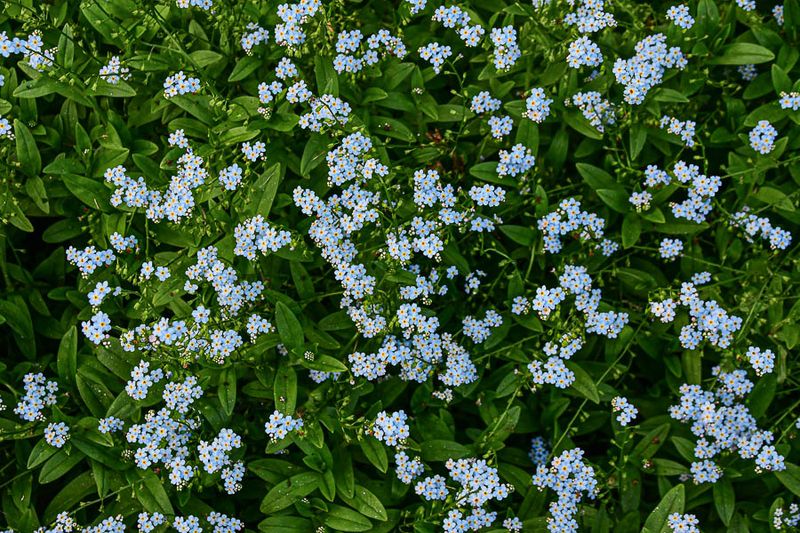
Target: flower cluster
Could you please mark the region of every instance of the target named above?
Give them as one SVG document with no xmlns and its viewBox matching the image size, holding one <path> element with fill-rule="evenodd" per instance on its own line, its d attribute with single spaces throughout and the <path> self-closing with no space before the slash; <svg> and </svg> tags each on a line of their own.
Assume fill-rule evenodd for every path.
<svg viewBox="0 0 800 533">
<path fill-rule="evenodd" d="M 470 315 L 465 316 L 462 322 L 463 326 L 462 332 L 476 344 L 483 343 L 491 334 L 492 328 L 496 328 L 501 326 L 503 322 L 501 315 L 492 309 L 487 310 L 483 319 L 477 319 Z"/>
<path fill-rule="evenodd" d="M 156 368 L 150 371 L 150 363 L 143 360 L 131 371 L 131 378 L 127 383 L 125 389 L 128 395 L 135 400 L 141 400 L 145 399 L 150 388 L 163 379 L 165 375 L 162 369 Z"/>
<path fill-rule="evenodd" d="M 458 28 L 458 35 L 467 47 L 474 47 L 478 45 L 485 32 L 484 28 L 479 25 L 470 25 L 471 19 L 468 13 L 456 6 L 452 6 L 448 8 L 444 6 L 439 6 L 435 11 L 432 20 L 442 23 L 445 28 Z"/>
<path fill-rule="evenodd" d="M 659 248 L 659 254 L 664 259 L 674 259 L 680 255 L 683 249 L 683 243 L 678 239 L 664 238 L 661 242 Z"/>
<path fill-rule="evenodd" d="M 782 507 L 777 507 L 774 512 L 772 519 L 773 527 L 777 530 L 781 530 L 784 528 L 795 528 L 800 526 L 800 505 L 793 503 L 788 506 L 788 512 Z"/>
<path fill-rule="evenodd" d="M 676 512 L 669 515 L 668 518 L 668 525 L 673 533 L 700 533 L 700 529 L 698 527 L 699 521 L 694 514 L 681 514 Z"/>
<path fill-rule="evenodd" d="M 509 70 L 521 56 L 521 51 L 517 43 L 517 34 L 515 28 L 511 25 L 498 28 L 492 28 L 490 35 L 491 40 L 494 47 L 494 66 L 498 71 Z"/>
<path fill-rule="evenodd" d="M 258 251 L 265 255 L 269 252 L 276 252 L 291 243 L 291 235 L 288 231 L 276 229 L 259 214 L 237 225 L 234 231 L 235 242 L 234 255 L 245 257 L 249 260 L 254 260 Z"/>
<path fill-rule="evenodd" d="M 492 97 L 488 91 L 481 91 L 474 96 L 471 100 L 470 110 L 477 114 L 481 114 L 489 112 L 493 112 L 499 110 L 501 105 L 501 101 Z"/>
<path fill-rule="evenodd" d="M 452 55 L 452 50 L 450 46 L 440 44 L 435 42 L 432 42 L 420 48 L 419 47 L 418 52 L 421 58 L 431 63 L 432 66 L 435 73 L 440 73 L 445 60 Z"/>
<path fill-rule="evenodd" d="M 182 95 L 190 93 L 197 93 L 200 89 L 200 82 L 199 78 L 187 77 L 183 71 L 180 71 L 166 78 L 163 85 L 164 91 L 164 97 L 168 99 L 177 95 Z"/>
<path fill-rule="evenodd" d="M 8 119 L 1 116 L 0 114 L 0 138 L 4 137 L 10 140 L 14 140 L 15 136 L 11 123 Z M 2 86 L 1 82 L 0 86 Z"/>
<path fill-rule="evenodd" d="M 551 452 L 543 436 L 538 436 L 531 439 L 531 447 L 528 454 L 532 462 L 537 466 L 546 464 Z"/>
<path fill-rule="evenodd" d="M 56 382 L 47 380 L 43 373 L 27 373 L 23 379 L 23 383 L 25 394 L 20 400 L 17 406 L 15 407 L 14 412 L 24 420 L 29 421 L 43 420 L 44 416 L 41 413 L 45 406 L 50 406 L 55 405 L 56 401 L 55 395 L 58 391 L 58 386 Z"/>
<path fill-rule="evenodd" d="M 89 246 L 81 251 L 71 246 L 66 249 L 66 258 L 68 262 L 77 267 L 84 278 L 94 273 L 97 268 L 111 265 L 117 259 L 114 253 L 111 249 L 103 250 L 98 250 L 93 246 Z"/>
<path fill-rule="evenodd" d="M 794 111 L 800 110 L 800 93 L 796 92 L 787 93 L 783 91 L 780 95 L 779 104 L 782 109 L 790 109 Z"/>
<path fill-rule="evenodd" d="M 303 30 L 302 25 L 308 22 L 317 12 L 321 5 L 319 0 L 301 0 L 297 3 L 293 4 L 281 4 L 278 8 L 278 15 L 283 23 L 276 25 L 274 29 L 275 42 L 280 46 L 294 48 L 305 42 L 306 36 Z"/>
<path fill-rule="evenodd" d="M 372 436 L 390 446 L 396 446 L 403 443 L 409 436 L 409 427 L 406 422 L 407 416 L 403 410 L 401 410 L 390 414 L 384 411 L 379 412 L 371 429 Z"/>
<path fill-rule="evenodd" d="M 360 30 L 356 29 L 351 31 L 343 31 L 339 33 L 336 45 L 337 56 L 333 59 L 333 66 L 337 73 L 347 72 L 352 73 L 358 72 L 366 66 L 371 66 L 377 64 L 380 58 L 379 53 L 383 49 L 383 54 L 397 57 L 402 59 L 407 53 L 405 45 L 400 38 L 392 35 L 388 30 L 382 29 L 366 38 L 367 48 L 360 56 L 356 54 L 362 46 L 364 36 Z"/>
<path fill-rule="evenodd" d="M 694 18 L 690 14 L 689 7 L 685 4 L 680 4 L 675 6 L 671 6 L 666 13 L 666 18 L 673 22 L 678 27 L 685 30 L 691 29 L 695 22 Z"/>
<path fill-rule="evenodd" d="M 166 218 L 170 221 L 177 223 L 192 213 L 195 203 L 192 191 L 205 183 L 209 173 L 204 166 L 203 158 L 194 154 L 188 147 L 186 152 L 177 159 L 177 174 L 171 177 L 169 186 L 165 192 L 149 189 L 142 176 L 135 180 L 127 175 L 126 168 L 120 165 L 106 170 L 105 179 L 117 187 L 111 197 L 111 204 L 116 207 L 122 204 L 132 208 L 146 208 L 145 213 L 148 219 L 158 222 Z"/>
<path fill-rule="evenodd" d="M 605 131 L 605 126 L 615 124 L 616 120 L 615 112 L 609 101 L 603 98 L 599 92 L 595 91 L 590 91 L 586 92 L 579 92 L 573 95 L 571 103 L 580 109 L 583 115 L 589 122 L 593 126 L 601 133 Z"/>
<path fill-rule="evenodd" d="M 249 32 L 241 37 L 240 43 L 242 48 L 248 55 L 252 55 L 252 49 L 256 46 L 269 40 L 269 31 L 265 29 L 256 23 L 250 22 L 247 26 Z"/>
<path fill-rule="evenodd" d="M 671 203 L 673 215 L 677 218 L 684 218 L 697 223 L 703 223 L 712 209 L 712 200 L 721 188 L 721 180 L 720 176 L 701 174 L 698 165 L 688 164 L 683 161 L 677 161 L 672 169 L 675 179 L 682 184 L 688 184 L 688 192 L 687 199 L 679 203 L 675 202 Z M 648 165 L 645 171 L 644 186 L 650 189 L 668 185 L 673 182 L 673 178 L 665 171 L 660 169 L 655 165 Z M 648 209 L 653 196 L 648 190 L 632 193 L 629 200 L 638 210 Z"/>
<path fill-rule="evenodd" d="M 558 456 L 553 458 L 549 467 L 545 464 L 538 465 L 532 483 L 541 490 L 548 488 L 556 492 L 558 499 L 550 504 L 549 508 L 551 516 L 548 517 L 548 530 L 554 533 L 573 533 L 578 531 L 578 524 L 574 517 L 578 511 L 577 505 L 582 501 L 584 495 L 593 500 L 597 489 L 597 482 L 593 468 L 584 463 L 583 458 L 584 452 L 579 447 L 571 450 L 566 450 Z"/>
<path fill-rule="evenodd" d="M 751 81 L 757 77 L 758 73 L 755 64 L 748 64 L 744 65 L 741 65 L 736 69 L 743 81 Z"/>
<path fill-rule="evenodd" d="M 679 304 L 688 308 L 691 321 L 682 327 L 679 339 L 684 349 L 696 349 L 704 339 L 708 341 L 717 348 L 725 348 L 729 347 L 734 335 L 742 326 L 742 319 L 734 315 L 730 315 L 714 300 L 704 300 L 699 297 L 695 284 L 685 281 L 681 286 L 680 294 L 677 302 L 671 298 L 650 303 L 650 312 L 664 323 L 668 323 L 674 320 L 676 306 Z"/>
<path fill-rule="evenodd" d="M 513 177 L 524 174 L 534 167 L 535 163 L 535 158 L 532 154 L 531 150 L 522 144 L 517 144 L 512 147 L 510 151 L 503 150 L 499 150 L 499 157 L 500 161 L 498 164 L 497 171 L 499 176 L 504 176 L 508 175 Z"/>
<path fill-rule="evenodd" d="M 265 431 L 270 438 L 274 440 L 282 440 L 292 431 L 297 430 L 303 427 L 303 420 L 300 418 L 294 418 L 289 415 L 284 415 L 277 410 L 276 410 L 270 415 L 269 419 L 265 424 Z"/>
<path fill-rule="evenodd" d="M 330 127 L 336 125 L 342 126 L 348 123 L 351 110 L 349 104 L 337 97 L 327 94 L 325 94 L 318 98 L 309 98 L 309 103 L 311 106 L 311 110 L 301 116 L 298 123 L 301 128 L 316 132 L 320 132 L 325 127 Z"/>
<path fill-rule="evenodd" d="M 88 321 L 84 321 L 81 323 L 83 335 L 94 344 L 98 345 L 100 344 L 109 337 L 108 333 L 112 328 L 110 318 L 106 313 L 99 311 Z M 93 293 L 97 295 L 97 287 Z M 100 298 L 95 295 L 95 299 Z M 92 299 L 90 295 L 90 301 Z"/>
<path fill-rule="evenodd" d="M 577 0 L 578 8 L 573 12 L 567 14 L 564 18 L 564 23 L 569 26 L 577 26 L 578 31 L 582 33 L 592 33 L 600 31 L 606 28 L 613 27 L 617 24 L 613 14 L 605 12 L 605 6 L 606 0 Z M 568 0 L 571 7 L 574 7 L 576 0 Z"/>
<path fill-rule="evenodd" d="M 791 244 L 792 238 L 791 234 L 787 231 L 777 226 L 773 226 L 767 218 L 754 215 L 749 213 L 749 207 L 745 206 L 742 210 L 736 213 L 731 217 L 730 222 L 731 226 L 743 229 L 745 233 L 745 237 L 749 242 L 753 242 L 752 238 L 760 234 L 760 237 L 769 241 L 771 249 L 776 249 L 785 250 Z"/>
<path fill-rule="evenodd" d="M 745 404 L 741 402 L 753 389 L 753 383 L 747 379 L 745 370 L 737 370 L 727 373 L 715 366 L 713 373 L 718 379 L 718 388 L 714 391 L 705 391 L 698 385 L 683 384 L 680 388 L 681 396 L 679 405 L 670 406 L 670 415 L 675 419 L 692 424 L 691 431 L 697 438 L 694 453 L 698 460 L 692 464 L 691 470 L 695 483 L 715 483 L 723 472 L 712 459 L 723 452 L 737 452 L 742 459 L 754 459 L 757 473 L 763 470 L 778 471 L 785 469 L 784 459 L 770 443 L 774 440 L 772 432 L 758 429 L 756 421 Z"/>
<path fill-rule="evenodd" d="M 118 56 L 112 56 L 107 64 L 102 67 L 99 72 L 100 77 L 110 84 L 117 85 L 122 80 L 126 80 L 130 79 L 129 69 L 122 65 Z"/>
<path fill-rule="evenodd" d="M 199 425 L 198 421 L 179 413 L 175 413 L 166 408 L 162 408 L 157 411 L 149 410 L 146 415 L 144 424 L 133 424 L 126 433 L 127 442 L 141 445 L 134 454 L 134 462 L 138 468 L 145 470 L 161 463 L 169 473 L 168 477 L 171 483 L 180 489 L 186 486 L 195 475 L 195 468 L 189 464 L 189 450 L 187 445 Z"/>
<path fill-rule="evenodd" d="M 482 528 L 490 526 L 497 518 L 497 512 L 487 512 L 483 506 L 492 500 L 503 501 L 508 495 L 511 487 L 501 483 L 496 469 L 488 466 L 485 460 L 469 458 L 456 460 L 449 459 L 445 464 L 451 478 L 461 486 L 454 494 L 454 508 L 450 509 L 442 525 L 444 531 L 451 533 L 469 531 L 477 531 Z M 436 475 L 418 482 L 414 491 L 427 500 L 445 500 L 450 493 L 444 477 Z M 462 509 L 467 506 L 471 508 L 467 516 Z"/>
<path fill-rule="evenodd" d="M 98 423 L 98 431 L 103 434 L 106 434 L 118 431 L 121 431 L 124 427 L 124 422 L 119 418 L 112 416 L 100 419 Z"/>
<path fill-rule="evenodd" d="M 547 94 L 543 88 L 532 88 L 530 95 L 526 100 L 526 109 L 524 116 L 536 123 L 542 123 L 550 114 L 550 106 L 554 100 L 547 98 Z"/>
<path fill-rule="evenodd" d="M 509 116 L 494 116 L 489 119 L 488 123 L 491 129 L 491 135 L 497 139 L 501 139 L 512 131 L 513 125 L 513 119 Z"/>
<path fill-rule="evenodd" d="M 760 120 L 757 124 L 749 133 L 750 146 L 757 152 L 763 155 L 771 152 L 775 147 L 774 142 L 777 137 L 777 130 L 766 120 Z"/>
<path fill-rule="evenodd" d="M 191 7 L 197 7 L 205 11 L 209 11 L 213 6 L 213 0 L 176 0 L 176 7 L 183 9 L 187 9 Z"/>
<path fill-rule="evenodd" d="M 537 221 L 537 227 L 543 234 L 545 252 L 556 254 L 562 250 L 562 238 L 571 234 L 576 234 L 581 240 L 600 240 L 604 237 L 605 220 L 593 213 L 581 210 L 581 202 L 574 198 L 568 198 L 559 202 L 558 208 Z M 597 244 L 595 248 L 600 248 L 604 255 L 610 255 L 619 247 L 605 240 Z"/>
<path fill-rule="evenodd" d="M 621 426 L 626 426 L 638 415 L 638 409 L 628 401 L 628 398 L 618 396 L 612 399 L 612 410 L 617 413 L 618 413 L 616 418 Z"/>
<path fill-rule="evenodd" d="M 760 347 L 750 346 L 746 354 L 747 359 L 757 376 L 762 376 L 773 372 L 775 356 L 771 350 L 767 349 L 762 351 Z"/>
<path fill-rule="evenodd" d="M 583 36 L 569 44 L 569 53 L 567 57 L 567 63 L 569 67 L 577 69 L 583 66 L 596 67 L 600 66 L 603 61 L 603 57 L 598 45 L 592 41 L 587 36 Z"/>
<path fill-rule="evenodd" d="M 62 448 L 70 436 L 69 431 L 70 428 L 63 422 L 59 422 L 57 423 L 49 423 L 44 432 L 44 437 L 46 442 L 56 448 Z"/>
<path fill-rule="evenodd" d="M 695 134 L 696 123 L 690 120 L 682 121 L 674 117 L 663 115 L 660 121 L 659 125 L 661 129 L 666 129 L 668 133 L 676 135 L 680 137 L 686 147 L 691 148 L 695 146 L 695 142 L 694 138 Z"/>
<path fill-rule="evenodd" d="M 13 55 L 23 55 L 24 61 L 33 68 L 37 70 L 42 71 L 53 64 L 57 48 L 43 49 L 43 42 L 41 32 L 35 31 L 29 35 L 24 39 L 20 39 L 16 37 L 9 39 L 6 31 L 0 32 L 0 56 L 7 58 Z"/>
<path fill-rule="evenodd" d="M 421 475 L 424 471 L 424 467 L 418 457 L 415 457 L 412 461 L 404 451 L 398 451 L 395 455 L 396 468 L 395 471 L 398 479 L 405 484 L 411 484 L 415 478 Z"/>
<path fill-rule="evenodd" d="M 674 68 L 683 69 L 688 63 L 680 49 L 676 47 L 668 48 L 666 44 L 666 36 L 659 33 L 647 37 L 636 44 L 635 48 L 636 54 L 630 59 L 617 59 L 612 70 L 617 82 L 624 86 L 624 98 L 627 103 L 634 105 L 640 105 L 650 90 L 660 84 L 667 68 Z"/>
<path fill-rule="evenodd" d="M 551 342 L 546 343 L 543 352 L 550 357 L 546 362 L 536 361 L 529 363 L 528 369 L 532 374 L 533 383 L 537 385 L 551 384 L 560 389 L 564 389 L 572 385 L 575 379 L 575 373 L 567 367 L 565 363 L 575 353 L 582 348 L 583 344 L 579 338 L 574 338 L 565 333 L 561 338 L 559 344 Z M 542 445 L 542 452 L 546 451 Z M 549 454 L 545 453 L 545 457 Z"/>
<path fill-rule="evenodd" d="M 244 466 L 241 461 L 232 462 L 229 456 L 230 452 L 241 447 L 242 443 L 241 437 L 230 429 L 223 428 L 211 443 L 201 440 L 197 448 L 198 457 L 206 471 L 210 475 L 222 469 L 222 477 L 227 494 L 235 494 L 241 487 L 240 482 L 244 473 Z"/>
</svg>

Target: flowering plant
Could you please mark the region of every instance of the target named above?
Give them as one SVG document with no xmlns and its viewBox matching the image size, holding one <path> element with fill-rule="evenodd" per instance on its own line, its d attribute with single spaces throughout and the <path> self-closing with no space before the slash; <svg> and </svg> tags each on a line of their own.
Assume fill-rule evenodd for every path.
<svg viewBox="0 0 800 533">
<path fill-rule="evenodd" d="M 786 530 L 800 526 L 800 466 L 796 347 L 800 344 L 797 186 L 800 182 L 800 1 L 700 0 L 683 3 L 588 0 L 478 0 L 437 4 L 427 0 L 291 0 L 287 3 L 210 0 L 57 0 L 51 3 L 9 0 L 0 7 L 0 342 L 6 354 L 0 363 L 1 532 L 214 531 L 622 531 Z"/>
</svg>

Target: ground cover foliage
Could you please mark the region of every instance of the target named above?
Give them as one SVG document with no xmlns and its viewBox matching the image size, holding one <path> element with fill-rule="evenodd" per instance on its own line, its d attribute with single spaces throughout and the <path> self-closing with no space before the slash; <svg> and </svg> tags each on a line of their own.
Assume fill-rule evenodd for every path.
<svg viewBox="0 0 800 533">
<path fill-rule="evenodd" d="M 13 531 L 618 531 L 788 531 L 800 524 L 798 317 L 797 189 L 800 182 L 799 1 L 605 2 L 601 0 L 344 1 L 100 0 L 6 0 L 0 9 L 0 347 L 0 499 L 0 527 Z"/>
</svg>

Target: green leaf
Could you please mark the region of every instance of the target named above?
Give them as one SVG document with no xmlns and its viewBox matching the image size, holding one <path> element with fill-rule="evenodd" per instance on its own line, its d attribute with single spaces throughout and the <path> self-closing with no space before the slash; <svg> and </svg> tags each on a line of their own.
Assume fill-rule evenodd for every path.
<svg viewBox="0 0 800 533">
<path fill-rule="evenodd" d="M 514 225 L 500 225 L 500 230 L 514 242 L 523 246 L 530 246 L 533 244 L 535 237 L 534 231 L 530 228 L 524 226 Z"/>
<path fill-rule="evenodd" d="M 141 484 L 136 486 L 135 492 L 137 498 L 144 508 L 145 511 L 152 512 L 159 512 L 165 515 L 174 515 L 174 511 L 168 495 L 165 489 L 165 485 L 157 475 L 151 471 L 146 471 L 145 474 L 132 473 L 133 476 L 141 476 Z"/>
<path fill-rule="evenodd" d="M 642 227 L 641 224 L 641 219 L 637 213 L 627 213 L 623 219 L 622 228 L 622 242 L 623 248 L 629 248 L 636 244 L 640 236 Z"/>
<path fill-rule="evenodd" d="M 251 198 L 257 198 L 257 201 L 251 201 L 246 210 L 246 214 L 250 216 L 260 214 L 266 218 L 270 214 L 273 203 L 277 193 L 278 187 L 282 180 L 281 163 L 275 163 L 262 173 L 250 189 L 251 193 Z"/>
<path fill-rule="evenodd" d="M 317 54 L 315 57 L 315 63 L 314 68 L 317 85 L 317 90 L 319 95 L 328 94 L 335 96 L 339 96 L 339 91 L 338 76 L 334 68 L 330 57 L 323 54 Z"/>
<path fill-rule="evenodd" d="M 358 511 L 366 517 L 382 521 L 388 520 L 386 510 L 378 497 L 362 485 L 355 484 L 355 493 L 352 498 L 340 493 L 340 496 L 344 502 Z"/>
<path fill-rule="evenodd" d="M 71 509 L 88 496 L 96 492 L 96 487 L 93 472 L 85 471 L 67 483 L 62 490 L 51 499 L 45 510 L 43 517 L 44 523 L 52 523 L 55 519 L 57 515 L 67 509 Z"/>
<path fill-rule="evenodd" d="M 314 530 L 312 522 L 308 519 L 293 516 L 277 515 L 265 519 L 258 524 L 259 530 L 268 533 L 307 533 Z"/>
<path fill-rule="evenodd" d="M 422 458 L 426 461 L 445 461 L 449 459 L 458 459 L 470 456 L 472 452 L 468 447 L 454 441 L 435 439 L 423 441 L 420 445 Z"/>
<path fill-rule="evenodd" d="M 472 166 L 469 170 L 469 174 L 479 179 L 492 182 L 498 179 L 497 169 L 498 163 L 496 162 L 484 162 Z"/>
<path fill-rule="evenodd" d="M 219 136 L 219 142 L 224 146 L 232 146 L 252 139 L 258 135 L 260 131 L 243 126 L 236 126 L 238 127 L 225 128 Z"/>
<path fill-rule="evenodd" d="M 735 493 L 731 482 L 728 477 L 724 476 L 720 480 L 713 484 L 713 494 L 714 504 L 718 514 L 723 523 L 727 526 L 732 518 L 735 508 Z"/>
<path fill-rule="evenodd" d="M 17 119 L 14 119 L 14 127 L 16 142 L 16 150 L 18 162 L 23 173 L 30 177 L 40 176 L 42 165 L 41 156 L 32 134 L 26 125 Z"/>
<path fill-rule="evenodd" d="M 331 504 L 324 521 L 325 525 L 331 528 L 335 531 L 352 532 L 358 532 L 369 531 L 374 528 L 369 519 L 355 511 L 339 505 Z"/>
<path fill-rule="evenodd" d="M 263 499 L 260 506 L 260 511 L 265 514 L 272 514 L 288 507 L 299 500 L 307 496 L 319 487 L 319 474 L 315 472 L 305 472 L 293 476 L 278 483 L 269 491 Z"/>
<path fill-rule="evenodd" d="M 364 104 L 381 100 L 388 98 L 388 93 L 382 89 L 377 87 L 370 87 L 364 91 L 361 104 Z"/>
<path fill-rule="evenodd" d="M 74 325 L 66 331 L 60 342 L 57 357 L 57 362 L 58 374 L 64 381 L 69 383 L 74 387 L 76 386 L 77 360 L 77 327 Z"/>
<path fill-rule="evenodd" d="M 85 455 L 81 452 L 75 449 L 68 452 L 66 448 L 62 448 L 44 463 L 38 477 L 39 483 L 44 484 L 50 483 L 58 479 L 64 475 L 70 470 L 84 459 Z"/>
<path fill-rule="evenodd" d="M 223 410 L 227 416 L 231 416 L 235 407 L 237 392 L 237 377 L 234 367 L 231 367 L 224 370 L 220 375 L 218 389 L 218 397 L 222 406 Z"/>
<path fill-rule="evenodd" d="M 330 314 L 322 318 L 318 323 L 319 330 L 327 331 L 338 331 L 352 328 L 353 324 L 352 320 L 345 310 L 341 310 Z"/>
<path fill-rule="evenodd" d="M 787 462 L 785 463 L 786 469 L 782 471 L 776 471 L 775 474 L 778 480 L 790 491 L 797 496 L 800 497 L 800 466 Z"/>
<path fill-rule="evenodd" d="M 598 391 L 594 381 L 588 373 L 574 361 L 566 361 L 566 366 L 575 374 L 575 380 L 571 387 L 586 398 L 597 404 L 600 400 Z"/>
<path fill-rule="evenodd" d="M 305 367 L 324 372 L 336 372 L 338 373 L 345 372 L 349 369 L 344 363 L 330 356 L 317 354 L 312 361 L 307 360 L 303 358 L 302 363 Z"/>
<path fill-rule="evenodd" d="M 310 177 L 310 172 L 325 160 L 328 150 L 328 145 L 330 141 L 327 136 L 316 133 L 312 134 L 305 146 L 301 159 L 300 166 L 300 175 L 304 177 Z"/>
<path fill-rule="evenodd" d="M 333 472 L 336 484 L 337 490 L 340 496 L 353 498 L 355 492 L 355 487 L 354 472 L 352 462 L 352 458 L 347 447 L 338 447 L 333 452 Z"/>
<path fill-rule="evenodd" d="M 228 78 L 227 82 L 236 82 L 245 79 L 262 65 L 262 61 L 260 58 L 253 56 L 246 56 L 238 61 Z"/>
<path fill-rule="evenodd" d="M 686 96 L 679 92 L 675 90 L 667 88 L 659 88 L 655 94 L 654 99 L 659 102 L 676 103 L 689 103 L 690 101 Z"/>
<path fill-rule="evenodd" d="M 631 206 L 629 202 L 627 193 L 621 189 L 615 188 L 613 189 L 598 189 L 595 191 L 599 198 L 607 205 L 615 211 L 622 213 L 627 213 L 631 211 Z"/>
<path fill-rule="evenodd" d="M 586 163 L 577 163 L 576 168 L 585 181 L 593 190 L 604 189 L 612 189 L 619 188 L 619 186 L 611 175 L 603 169 Z"/>
<path fill-rule="evenodd" d="M 282 360 L 275 375 L 273 395 L 276 409 L 285 414 L 290 414 L 294 412 L 296 406 L 297 392 L 297 377 L 294 369 L 290 367 L 286 360 Z"/>
<path fill-rule="evenodd" d="M 795 209 L 794 205 L 790 198 L 783 192 L 773 187 L 764 186 L 760 188 L 755 195 L 758 200 L 784 210 L 789 211 L 794 211 Z"/>
<path fill-rule="evenodd" d="M 408 142 L 415 142 L 415 136 L 411 130 L 401 121 L 396 119 L 385 117 L 375 117 L 372 130 L 373 133 L 378 133 L 400 140 Z"/>
<path fill-rule="evenodd" d="M 685 490 L 683 484 L 679 484 L 666 493 L 660 502 L 648 517 L 641 532 L 644 533 L 659 533 L 671 531 L 668 525 L 668 518 L 671 513 L 683 513 L 685 502 Z"/>
<path fill-rule="evenodd" d="M 647 432 L 631 452 L 631 456 L 639 460 L 643 460 L 650 459 L 666 441 L 669 434 L 670 424 L 663 424 Z"/>
<path fill-rule="evenodd" d="M 61 178 L 64 184 L 71 193 L 82 202 L 89 207 L 103 211 L 110 212 L 111 208 L 109 200 L 111 195 L 110 192 L 101 181 L 87 177 L 71 174 L 64 174 Z"/>
<path fill-rule="evenodd" d="M 17 98 L 29 98 L 33 99 L 48 95 L 57 92 L 59 88 L 59 83 L 56 81 L 46 76 L 42 76 L 37 79 L 26 81 L 19 84 L 11 95 Z"/>
<path fill-rule="evenodd" d="M 200 67 L 206 67 L 223 60 L 224 56 L 220 53 L 209 50 L 197 50 L 190 53 L 189 56 L 193 59 L 191 60 Z"/>
<path fill-rule="evenodd" d="M 136 90 L 124 81 L 120 80 L 117 84 L 111 84 L 104 80 L 99 80 L 96 85 L 96 86 L 89 90 L 88 94 L 95 96 L 101 96 L 121 98 L 130 98 L 136 96 Z"/>
<path fill-rule="evenodd" d="M 29 358 L 34 358 L 36 355 L 36 345 L 32 319 L 26 302 L 20 295 L 14 294 L 4 300 L 0 299 L 0 317 L 3 317 L 8 325 L 13 331 L 15 341 L 24 355 Z"/>
<path fill-rule="evenodd" d="M 773 64 L 771 68 L 771 77 L 775 91 L 779 95 L 784 92 L 790 92 L 792 89 L 792 83 L 790 78 L 786 72 L 777 64 Z"/>
<path fill-rule="evenodd" d="M 770 50 L 759 45 L 751 43 L 732 43 L 724 48 L 722 52 L 719 56 L 712 58 L 709 62 L 710 64 L 725 65 L 735 65 L 760 64 L 774 60 L 775 56 Z"/>
<path fill-rule="evenodd" d="M 388 469 L 388 458 L 385 450 L 381 442 L 370 436 L 365 436 L 363 437 L 359 437 L 359 443 L 362 451 L 371 464 L 377 468 L 380 472 L 385 473 Z"/>
<path fill-rule="evenodd" d="M 57 453 L 60 450 L 51 445 L 43 438 L 38 441 L 29 454 L 27 462 L 27 469 L 31 470 L 44 462 Z"/>
<path fill-rule="evenodd" d="M 280 301 L 276 302 L 276 319 L 277 329 L 282 342 L 288 349 L 297 355 L 303 355 L 304 349 L 304 338 L 302 326 L 297 318 L 287 305 Z"/>
</svg>

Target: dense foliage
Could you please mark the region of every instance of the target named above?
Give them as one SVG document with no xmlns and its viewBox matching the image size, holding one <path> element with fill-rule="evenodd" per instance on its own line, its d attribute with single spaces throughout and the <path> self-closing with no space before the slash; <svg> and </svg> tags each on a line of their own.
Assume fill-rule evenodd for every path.
<svg viewBox="0 0 800 533">
<path fill-rule="evenodd" d="M 800 2 L 731 1 L 477 0 L 440 4 L 430 0 L 302 0 L 297 3 L 224 0 L 6 0 L 0 3 L 0 345 L 5 355 L 0 362 L 0 527 L 13 531 L 506 531 L 679 532 L 788 530 L 800 525 L 800 425 L 798 249 L 800 162 Z"/>
</svg>

